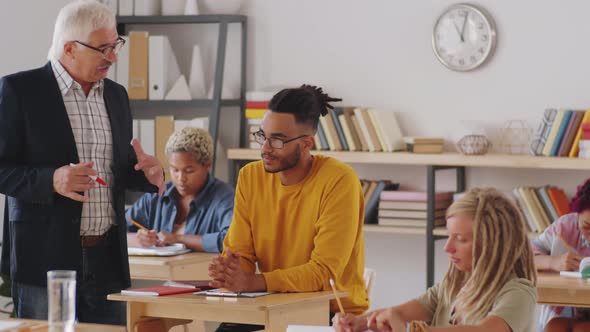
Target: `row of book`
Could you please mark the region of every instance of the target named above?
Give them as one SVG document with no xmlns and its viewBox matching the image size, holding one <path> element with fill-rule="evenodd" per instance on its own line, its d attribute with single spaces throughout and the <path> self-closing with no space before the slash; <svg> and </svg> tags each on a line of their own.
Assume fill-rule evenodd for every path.
<svg viewBox="0 0 590 332">
<path fill-rule="evenodd" d="M 544 113 L 543 118 L 531 143 L 530 151 L 531 155 L 544 156 L 569 157 L 573 158 L 578 157 L 580 142 L 582 139 L 583 129 L 585 125 L 590 125 L 590 111 L 557 109 L 546 109 Z"/>
<path fill-rule="evenodd" d="M 373 224 L 377 223 L 377 217 L 378 207 L 380 199 L 381 193 L 384 191 L 393 191 L 399 189 L 399 183 L 394 183 L 389 180 L 379 180 L 375 181 L 367 180 L 361 180 L 361 183 L 363 191 L 365 204 L 365 212 L 364 223 L 369 224 Z"/>
<path fill-rule="evenodd" d="M 425 228 L 427 224 L 427 193 L 419 191 L 388 191 L 381 191 L 378 212 L 378 224 L 384 226 L 408 227 Z M 437 192 L 435 195 L 435 213 L 434 226 L 443 226 L 446 224 L 445 219 L 446 210 L 453 201 L 453 192 Z"/>
<path fill-rule="evenodd" d="M 194 45 L 189 81 L 181 72 L 177 60 L 167 36 L 150 35 L 145 31 L 131 31 L 128 36 L 120 36 L 126 40 L 126 44 L 118 54 L 118 60 L 110 71 L 108 77 L 127 88 L 129 99 L 136 100 L 185 100 L 206 98 L 206 90 L 200 50 L 198 45 Z"/>
<path fill-rule="evenodd" d="M 539 187 L 530 187 L 526 186 L 514 188 L 512 192 L 516 199 L 517 204 L 519 205 L 527 223 L 529 230 L 533 232 L 541 232 L 562 215 L 569 213 L 569 201 L 563 189 L 548 185 Z"/>
</svg>

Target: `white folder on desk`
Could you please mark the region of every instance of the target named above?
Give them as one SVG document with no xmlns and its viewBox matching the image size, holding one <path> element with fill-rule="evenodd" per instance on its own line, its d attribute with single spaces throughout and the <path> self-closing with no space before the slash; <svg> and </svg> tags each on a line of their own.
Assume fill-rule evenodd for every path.
<svg viewBox="0 0 590 332">
<path fill-rule="evenodd" d="M 155 246 L 146 248 L 132 247 L 128 247 L 128 255 L 143 256 L 172 256 L 181 254 L 186 253 L 190 251 L 184 244 L 177 243 L 167 246 Z"/>
</svg>

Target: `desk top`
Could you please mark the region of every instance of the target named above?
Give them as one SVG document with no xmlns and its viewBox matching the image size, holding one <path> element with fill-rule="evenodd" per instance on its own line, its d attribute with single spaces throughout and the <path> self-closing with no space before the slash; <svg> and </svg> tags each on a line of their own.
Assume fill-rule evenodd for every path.
<svg viewBox="0 0 590 332">
<path fill-rule="evenodd" d="M 126 327 L 124 326 L 95 324 L 81 323 L 77 323 L 74 330 L 77 332 L 126 332 Z M 22 319 L 2 318 L 1 320 L 7 321 L 12 321 L 14 320 L 26 322 L 27 324 L 18 327 L 15 331 L 21 331 L 26 332 L 30 331 L 39 332 L 45 332 L 49 331 L 49 326 L 47 321 L 38 320 Z"/>
<path fill-rule="evenodd" d="M 129 264 L 151 265 L 156 266 L 170 266 L 191 264 L 196 263 L 209 262 L 213 260 L 218 254 L 199 252 L 191 252 L 189 253 L 173 256 L 129 256 Z"/>
<path fill-rule="evenodd" d="M 556 273 L 542 272 L 538 274 L 537 288 L 538 296 L 538 303 L 561 306 L 590 307 L 590 284 L 587 280 L 574 278 L 563 277 Z"/>
<path fill-rule="evenodd" d="M 321 292 L 291 293 L 277 293 L 255 298 L 238 298 L 196 295 L 190 294 L 184 294 L 154 297 L 148 296 L 137 296 L 121 295 L 120 293 L 107 295 L 109 300 L 133 302 L 171 304 L 201 304 L 210 307 L 218 307 L 221 309 L 227 309 L 239 307 L 242 310 L 247 310 L 258 311 L 288 305 L 303 303 L 330 300 L 335 298 L 333 291 L 323 291 Z M 344 297 L 348 296 L 348 292 L 337 292 L 337 297 Z"/>
</svg>

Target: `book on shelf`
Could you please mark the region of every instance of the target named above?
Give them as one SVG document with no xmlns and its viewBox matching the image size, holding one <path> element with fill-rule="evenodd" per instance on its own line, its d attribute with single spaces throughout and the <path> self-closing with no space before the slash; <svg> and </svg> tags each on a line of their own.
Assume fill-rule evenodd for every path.
<svg viewBox="0 0 590 332">
<path fill-rule="evenodd" d="M 187 293 L 191 293 L 195 292 L 196 288 L 178 287 L 174 287 L 161 285 L 157 286 L 138 288 L 133 288 L 122 290 L 121 293 L 122 295 L 143 296 L 162 296 L 180 294 Z"/>
<path fill-rule="evenodd" d="M 528 191 L 538 215 L 544 227 L 543 229 L 550 226 L 552 221 L 553 220 L 550 220 L 542 206 L 542 205 L 535 189 L 536 188 L 530 187 L 526 187 L 527 191 Z"/>
<path fill-rule="evenodd" d="M 380 147 L 376 141 L 373 136 L 374 134 L 374 129 L 372 134 L 369 129 L 370 124 L 368 121 L 368 117 L 364 113 L 362 108 L 355 108 L 353 111 L 357 122 L 359 126 L 360 130 L 359 134 L 363 136 L 368 148 L 368 152 L 373 152 L 380 151 Z"/>
<path fill-rule="evenodd" d="M 581 124 L 584 115 L 584 111 L 573 111 L 567 128 L 561 143 L 559 149 L 557 156 L 562 157 L 567 157 L 571 149 L 571 145 L 572 145 L 576 134 Z"/>
<path fill-rule="evenodd" d="M 316 140 L 316 146 L 318 150 L 329 150 L 330 148 L 328 143 L 326 133 L 320 121 L 318 124 L 318 128 L 317 132 L 318 140 Z"/>
<path fill-rule="evenodd" d="M 427 192 L 419 191 L 409 191 L 391 190 L 386 190 L 381 193 L 380 198 L 381 201 L 404 201 L 427 202 L 428 196 Z M 453 192 L 447 191 L 442 192 L 436 192 L 434 199 L 436 201 L 451 201 L 453 197 Z"/>
<path fill-rule="evenodd" d="M 337 136 L 342 148 L 342 150 L 347 151 L 351 151 L 351 150 L 345 137 L 343 128 L 339 120 L 338 115 L 341 110 L 340 108 L 336 108 L 334 109 L 329 109 L 328 111 L 328 115 L 326 116 L 330 116 L 332 121 L 330 122 L 334 124 L 334 125 Z"/>
<path fill-rule="evenodd" d="M 552 187 L 547 189 L 548 194 L 557 212 L 560 217 L 570 212 L 569 205 L 569 201 L 563 189 L 557 188 Z"/>
<path fill-rule="evenodd" d="M 399 218 L 418 219 L 422 219 L 427 218 L 427 211 L 423 210 L 424 211 L 410 210 L 402 210 L 384 209 L 380 208 L 378 211 L 378 217 L 381 218 L 385 217 L 386 218 Z M 445 218 L 446 209 L 435 210 L 435 218 Z"/>
<path fill-rule="evenodd" d="M 378 225 L 383 226 L 406 227 L 410 227 L 423 228 L 427 226 L 427 219 L 396 218 L 386 217 L 380 217 L 378 220 Z M 436 218 L 434 221 L 434 226 L 437 227 L 445 226 L 446 223 L 444 218 Z"/>
<path fill-rule="evenodd" d="M 550 220 L 554 221 L 558 219 L 559 217 L 555 208 L 548 194 L 548 190 L 549 186 L 543 186 L 535 189 L 538 197 L 541 202 L 546 213 Z"/>
<path fill-rule="evenodd" d="M 337 148 L 335 140 L 336 138 L 335 134 L 331 131 L 336 129 L 330 126 L 329 127 L 328 121 L 326 116 L 324 116 L 319 118 L 319 123 L 322 127 L 325 135 L 327 144 L 330 151 L 337 151 Z"/>
<path fill-rule="evenodd" d="M 551 152 L 558 132 L 562 121 L 564 116 L 565 110 L 561 109 L 557 111 L 557 112 L 546 140 L 545 145 L 543 148 L 542 153 L 543 156 L 551 156 Z"/>
<path fill-rule="evenodd" d="M 527 225 L 528 230 L 532 232 L 538 232 L 539 230 L 536 223 L 533 218 L 527 206 L 523 196 L 522 195 L 519 187 L 517 187 L 512 190 L 512 193 L 515 199 L 517 205 L 522 213 L 523 213 L 525 221 Z"/>
<path fill-rule="evenodd" d="M 359 151 L 360 149 L 356 144 L 356 142 L 353 137 L 352 134 L 351 128 L 346 120 L 344 114 L 339 114 L 338 116 L 338 120 L 342 129 L 346 142 L 347 142 L 349 151 Z"/>
<path fill-rule="evenodd" d="M 369 151 L 368 144 L 362 131 L 359 123 L 354 112 L 354 108 L 349 107 L 344 109 L 344 115 L 350 127 L 352 123 L 352 129 L 353 139 L 356 137 L 358 140 L 358 144 L 356 141 L 357 146 L 360 146 L 360 151 Z"/>
<path fill-rule="evenodd" d="M 267 110 L 269 105 L 269 100 L 262 101 L 246 100 L 246 104 L 245 105 L 246 109 L 262 109 Z"/>
<path fill-rule="evenodd" d="M 545 109 L 542 119 L 531 143 L 530 150 L 530 154 L 533 155 L 539 156 L 541 155 L 554 120 L 555 120 L 557 109 L 553 108 Z"/>
<path fill-rule="evenodd" d="M 364 223 L 371 224 L 377 223 L 378 206 L 380 195 L 383 190 L 395 190 L 399 188 L 399 183 L 394 183 L 388 180 L 382 180 L 378 181 L 371 181 L 370 185 L 365 196 L 365 210 Z"/>
<path fill-rule="evenodd" d="M 245 115 L 246 119 L 262 119 L 267 109 L 256 109 L 246 108 L 245 111 Z"/>
<path fill-rule="evenodd" d="M 129 99 L 142 100 L 148 99 L 148 58 L 149 48 L 148 43 L 149 37 L 149 33 L 144 31 L 131 31 L 129 34 L 129 58 L 134 60 L 129 62 L 128 90 Z"/>
<path fill-rule="evenodd" d="M 331 115 L 329 113 L 328 115 L 321 117 L 321 121 L 324 126 L 324 128 L 331 139 L 328 140 L 331 146 L 331 151 L 342 151 L 343 147 L 342 143 L 337 132 L 336 126 Z"/>
<path fill-rule="evenodd" d="M 558 129 L 551 151 L 551 156 L 557 156 L 558 154 L 559 147 L 562 141 L 565 132 L 569 123 L 570 118 L 572 114 L 572 110 L 565 110 Z"/>
<path fill-rule="evenodd" d="M 579 144 L 578 144 L 581 139 L 583 132 L 584 124 L 590 123 L 590 110 L 586 110 L 584 113 L 584 116 L 575 136 L 574 140 L 573 140 L 571 148 L 569 152 L 569 157 L 574 158 L 578 156 L 579 148 Z"/>
<path fill-rule="evenodd" d="M 403 139 L 402 131 L 396 117 L 395 112 L 391 111 L 380 110 L 374 109 L 369 110 L 373 115 L 375 120 L 376 126 L 380 128 L 381 133 L 385 150 L 389 152 L 398 151 L 402 151 L 406 149 L 406 145 Z"/>
<path fill-rule="evenodd" d="M 391 209 L 414 210 L 427 210 L 427 202 L 401 201 L 394 201 L 380 200 L 379 205 L 379 209 Z M 435 202 L 435 209 L 445 209 L 449 207 L 452 202 L 452 200 L 439 200 Z"/>
</svg>

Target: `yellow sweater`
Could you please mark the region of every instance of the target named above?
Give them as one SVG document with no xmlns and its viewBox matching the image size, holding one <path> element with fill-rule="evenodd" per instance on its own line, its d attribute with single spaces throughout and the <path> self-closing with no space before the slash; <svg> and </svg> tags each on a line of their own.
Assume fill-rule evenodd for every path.
<svg viewBox="0 0 590 332">
<path fill-rule="evenodd" d="M 268 291 L 283 292 L 304 292 L 330 290 L 329 279 L 334 278 L 337 290 L 346 291 L 351 295 L 341 301 L 346 312 L 360 314 L 368 308 L 368 300 L 363 279 L 364 261 L 363 230 L 364 201 L 359 179 L 351 167 L 333 158 L 315 155 L 311 170 L 300 183 L 288 186 L 282 185 L 278 173 L 267 173 L 261 161 L 251 163 L 241 169 L 236 190 L 233 220 L 224 242 L 224 247 L 242 253 L 242 266 L 249 271 L 255 271 L 256 261 L 266 281 Z M 330 311 L 338 312 L 336 301 L 331 301 Z"/>
</svg>

